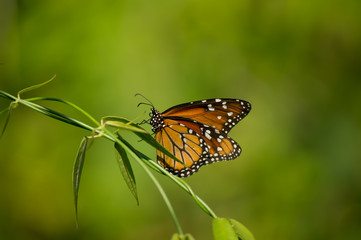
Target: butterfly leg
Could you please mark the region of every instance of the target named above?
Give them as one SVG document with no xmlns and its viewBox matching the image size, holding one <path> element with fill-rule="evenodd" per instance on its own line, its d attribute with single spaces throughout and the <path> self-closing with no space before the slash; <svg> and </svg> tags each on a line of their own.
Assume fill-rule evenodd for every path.
<svg viewBox="0 0 361 240">
<path fill-rule="evenodd" d="M 146 124 L 150 124 L 150 119 L 146 120 L 143 120 L 139 123 L 136 124 L 141 125 L 148 123 Z"/>
</svg>

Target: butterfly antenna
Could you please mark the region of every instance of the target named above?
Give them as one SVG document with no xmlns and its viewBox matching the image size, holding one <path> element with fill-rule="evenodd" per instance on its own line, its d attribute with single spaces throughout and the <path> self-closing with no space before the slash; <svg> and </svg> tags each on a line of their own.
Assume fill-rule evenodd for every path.
<svg viewBox="0 0 361 240">
<path fill-rule="evenodd" d="M 146 105 L 148 105 L 154 108 L 154 106 L 151 101 L 146 98 L 146 97 L 139 93 L 135 94 L 135 96 L 141 96 L 142 97 L 147 101 L 149 102 L 147 103 L 142 102 L 137 105 L 137 107 L 138 107 L 143 104 Z"/>
</svg>

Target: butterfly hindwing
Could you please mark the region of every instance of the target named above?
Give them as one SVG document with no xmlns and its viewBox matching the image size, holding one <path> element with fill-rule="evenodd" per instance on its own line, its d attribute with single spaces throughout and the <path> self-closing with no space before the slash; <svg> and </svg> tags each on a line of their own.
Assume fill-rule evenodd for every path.
<svg viewBox="0 0 361 240">
<path fill-rule="evenodd" d="M 189 176 L 198 171 L 201 166 L 204 165 L 219 161 L 235 159 L 241 153 L 241 149 L 237 143 L 223 132 L 217 129 L 196 121 L 177 117 L 164 120 L 164 128 L 156 133 L 156 140 L 187 166 L 187 169 L 180 163 L 175 161 L 158 150 L 157 155 L 158 163 L 162 165 L 168 171 L 180 177 L 184 177 Z"/>
<path fill-rule="evenodd" d="M 188 123 L 186 127 L 185 122 L 172 120 L 165 120 L 164 123 L 165 127 L 161 130 L 156 133 L 156 140 L 162 145 L 176 157 L 185 164 L 189 168 L 185 168 L 181 163 L 175 161 L 171 158 L 163 153 L 157 150 L 157 157 L 158 163 L 164 167 L 165 169 L 174 174 L 183 177 L 191 175 L 195 171 L 196 167 L 193 165 L 201 158 L 203 152 L 203 148 L 202 139 L 197 130 L 195 130 L 195 123 L 191 128 Z M 190 167 L 194 166 L 193 168 Z"/>
</svg>

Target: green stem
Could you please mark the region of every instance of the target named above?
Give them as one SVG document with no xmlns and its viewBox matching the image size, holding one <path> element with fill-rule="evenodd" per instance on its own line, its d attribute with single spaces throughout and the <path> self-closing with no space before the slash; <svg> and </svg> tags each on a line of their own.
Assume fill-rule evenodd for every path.
<svg viewBox="0 0 361 240">
<path fill-rule="evenodd" d="M 128 153 L 130 153 L 133 158 L 138 162 L 152 180 L 156 186 L 168 208 L 171 215 L 178 231 L 179 235 L 183 235 L 183 232 L 177 217 L 173 208 L 164 190 L 161 186 L 160 184 L 154 176 L 150 171 L 145 165 L 143 161 L 139 158 L 137 154 L 133 151 L 125 144 L 121 141 L 112 133 L 107 129 L 105 127 L 103 136 L 112 138 L 112 141 L 116 142 L 121 145 L 121 147 L 125 149 Z"/>
<path fill-rule="evenodd" d="M 154 183 L 158 189 L 158 190 L 162 196 L 164 201 L 166 204 L 172 217 L 177 229 L 178 232 L 182 237 L 183 233 L 183 232 L 177 217 L 176 216 L 175 212 L 164 190 L 159 183 L 155 177 L 146 166 L 143 161 L 139 160 L 141 159 L 136 159 L 138 163 L 139 164 L 140 164 L 147 173 Z"/>
<path fill-rule="evenodd" d="M 81 108 L 74 104 L 66 100 L 61 99 L 57 98 L 47 97 L 35 97 L 37 98 L 33 98 L 23 99 L 30 102 L 35 101 L 47 100 L 48 101 L 55 101 L 64 103 L 74 108 L 84 115 L 85 116 L 95 124 L 98 126 L 100 126 L 100 123 L 96 120 L 89 114 Z"/>
<path fill-rule="evenodd" d="M 170 178 L 178 185 L 184 190 L 192 196 L 193 198 L 202 209 L 204 211 L 209 215 L 214 218 L 217 218 L 217 216 L 209 206 L 198 196 L 194 193 L 190 186 L 181 179 L 173 175 L 166 171 L 163 171 L 163 168 L 153 161 L 149 160 L 144 162 L 152 168 L 155 168 L 161 171 L 165 174 Z"/>
<path fill-rule="evenodd" d="M 101 126 L 94 118 L 82 109 L 74 104 L 70 102 L 63 100 L 55 98 L 47 98 L 43 97 L 31 98 L 24 100 L 3 92 L 0 92 L 0 94 L 11 100 L 13 100 L 41 113 L 51 117 L 71 124 L 103 135 L 106 138 L 121 145 L 125 149 L 130 153 L 143 168 L 152 180 L 158 189 L 169 210 L 177 229 L 179 234 L 183 236 L 183 232 L 174 210 L 165 192 L 158 181 L 145 165 L 141 159 L 122 142 L 118 139 L 115 135 L 105 128 L 101 129 L 94 128 L 73 118 L 67 116 L 45 107 L 37 104 L 33 103 L 33 101 L 45 100 L 62 102 L 69 105 L 82 113 L 87 117 L 94 123 L 99 127 Z"/>
<path fill-rule="evenodd" d="M 209 215 L 216 219 L 216 215 L 206 203 L 193 192 L 189 185 L 179 178 L 174 176 L 166 171 L 153 161 L 149 160 L 143 161 L 139 158 L 135 152 L 122 142 L 113 134 L 105 128 L 100 129 L 101 125 L 90 115 L 82 109 L 74 104 L 70 102 L 63 100 L 55 98 L 49 98 L 43 97 L 31 98 L 24 100 L 11 95 L 5 92 L 0 91 L 0 96 L 13 100 L 48 116 L 56 119 L 73 125 L 96 133 L 101 134 L 106 138 L 121 145 L 125 149 L 130 153 L 145 170 L 157 187 L 161 194 L 172 216 L 177 227 L 179 233 L 182 234 L 182 230 L 176 217 L 173 209 L 164 191 L 161 187 L 159 183 L 149 170 L 145 167 L 144 162 L 150 167 L 158 169 L 169 177 L 178 185 L 184 190 L 190 194 L 201 208 Z M 45 100 L 62 102 L 69 105 L 85 115 L 89 119 L 99 127 L 95 128 L 88 125 L 73 118 L 67 116 L 45 107 L 34 103 L 31 101 L 37 101 L 40 100 Z"/>
</svg>

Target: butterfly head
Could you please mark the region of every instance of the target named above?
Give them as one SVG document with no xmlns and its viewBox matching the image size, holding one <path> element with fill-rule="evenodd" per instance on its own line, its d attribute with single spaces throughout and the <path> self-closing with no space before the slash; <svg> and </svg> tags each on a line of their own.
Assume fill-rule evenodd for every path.
<svg viewBox="0 0 361 240">
<path fill-rule="evenodd" d="M 160 112 L 153 107 L 152 108 L 150 113 L 150 117 L 151 117 L 149 122 L 152 127 L 152 131 L 155 133 L 156 133 L 161 130 L 164 126 L 164 121 L 162 116 Z"/>
<path fill-rule="evenodd" d="M 149 114 L 150 115 L 150 119 L 146 121 L 144 121 L 148 123 L 152 126 L 152 130 L 155 134 L 156 133 L 161 130 L 164 126 L 164 123 L 163 118 L 160 112 L 157 110 L 155 108 L 151 101 L 149 100 L 141 94 L 139 93 L 138 93 L 134 96 L 140 96 L 144 98 L 147 102 L 142 102 L 137 105 L 138 107 L 141 105 L 146 105 L 151 106 L 151 110 Z"/>
</svg>

